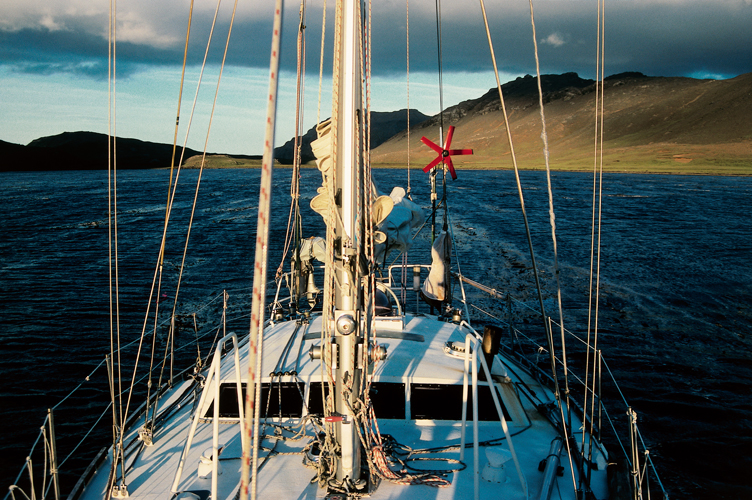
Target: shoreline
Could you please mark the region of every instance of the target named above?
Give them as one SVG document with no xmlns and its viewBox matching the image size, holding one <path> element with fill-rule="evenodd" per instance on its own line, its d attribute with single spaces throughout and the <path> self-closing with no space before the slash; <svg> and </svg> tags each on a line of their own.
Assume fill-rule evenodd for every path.
<svg viewBox="0 0 752 500">
<path fill-rule="evenodd" d="M 752 165 L 738 169 L 723 169 L 719 171 L 713 171 L 708 168 L 674 170 L 666 169 L 651 169 L 643 167 L 639 167 L 624 169 L 617 169 L 610 167 L 604 167 L 602 173 L 606 174 L 700 176 L 737 177 L 752 177 Z M 108 171 L 104 169 L 54 169 L 0 170 L 0 173 L 24 173 L 61 172 Z M 257 164 L 225 165 L 205 165 L 203 169 L 212 170 L 237 169 L 261 169 L 260 160 Z M 455 170 L 459 173 L 463 171 L 514 171 L 514 167 L 487 167 L 483 166 L 471 167 L 467 166 L 459 167 L 455 165 Z M 563 168 L 550 167 L 551 172 L 558 173 L 593 173 L 593 169 Z M 370 165 L 374 170 L 404 170 L 407 166 L 394 164 L 384 164 L 380 163 Z M 169 167 L 158 167 L 154 168 L 121 168 L 117 170 L 138 171 L 169 170 Z M 520 172 L 546 172 L 545 167 L 517 167 Z M 315 164 L 303 164 L 300 168 L 307 170 L 316 170 Z M 292 165 L 278 164 L 274 168 L 286 170 L 292 169 Z M 197 166 L 183 166 L 183 170 L 199 170 Z M 410 169 L 416 171 L 422 171 L 422 166 L 411 166 Z M 599 169 L 596 173 L 600 173 Z"/>
</svg>

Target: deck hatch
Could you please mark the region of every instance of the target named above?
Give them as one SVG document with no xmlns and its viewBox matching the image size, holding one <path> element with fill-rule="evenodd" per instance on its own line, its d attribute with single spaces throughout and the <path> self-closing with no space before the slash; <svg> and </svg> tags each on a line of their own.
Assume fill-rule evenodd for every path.
<svg viewBox="0 0 752 500">
<path fill-rule="evenodd" d="M 405 419 L 405 384 L 400 383 L 375 382 L 371 384 L 370 396 L 376 417 L 386 419 Z"/>
<path fill-rule="evenodd" d="M 411 384 L 410 412 L 412 419 L 445 420 L 462 420 L 462 405 L 463 385 L 427 384 Z M 487 386 L 478 386 L 479 398 L 478 407 L 479 421 L 495 421 L 499 420 L 491 394 Z M 512 421 L 511 417 L 497 389 L 497 393 L 506 421 Z M 472 392 L 468 396 L 467 413 L 468 420 L 472 420 Z"/>
<path fill-rule="evenodd" d="M 405 419 L 405 383 L 378 382 L 371 383 L 370 398 L 377 418 L 390 419 Z M 309 413 L 323 415 L 323 407 L 321 395 L 321 382 L 311 382 L 308 400 Z M 328 396 L 328 386 L 325 384 L 325 391 Z"/>
<path fill-rule="evenodd" d="M 293 382 L 273 382 L 272 386 L 271 395 L 269 389 L 270 383 L 262 383 L 261 396 L 261 416 L 271 418 L 280 417 L 280 402 L 281 404 L 281 418 L 294 418 L 302 416 L 303 403 L 300 395 L 305 389 L 305 384 L 300 383 L 300 392 L 298 390 L 297 384 Z M 220 418 L 239 418 L 236 388 L 236 383 L 223 383 L 220 387 L 220 393 L 219 414 Z M 203 417 L 209 419 L 213 417 L 213 401 Z M 242 384 L 242 397 L 245 402 L 246 384 Z"/>
</svg>

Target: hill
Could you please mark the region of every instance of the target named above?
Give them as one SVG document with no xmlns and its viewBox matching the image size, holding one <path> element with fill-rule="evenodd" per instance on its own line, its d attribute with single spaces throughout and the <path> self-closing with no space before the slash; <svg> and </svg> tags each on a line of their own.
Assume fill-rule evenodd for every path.
<svg viewBox="0 0 752 500">
<path fill-rule="evenodd" d="M 752 174 L 752 73 L 727 80 L 701 80 L 686 78 L 648 77 L 639 73 L 624 73 L 607 78 L 604 87 L 604 168 L 612 171 L 729 174 Z M 541 80 L 552 168 L 566 170 L 593 170 L 595 88 L 593 80 L 580 79 L 574 72 L 561 75 L 542 75 Z M 511 156 L 497 89 L 493 88 L 480 98 L 465 101 L 447 109 L 444 115 L 445 130 L 449 125 L 457 126 L 451 147 L 474 149 L 474 156 L 457 157 L 454 165 L 469 168 L 512 168 Z M 528 75 L 502 86 L 518 163 L 521 168 L 534 169 L 545 168 L 542 152 L 541 122 L 537 93 L 537 79 Z M 411 128 L 412 164 L 431 161 L 436 155 L 419 141 L 422 134 L 438 143 L 438 116 Z M 401 165 L 406 164 L 407 134 L 402 132 L 372 151 L 372 164 Z"/>
<path fill-rule="evenodd" d="M 407 129 L 407 109 L 390 112 L 371 112 L 371 147 L 375 148 L 400 132 Z M 315 125 L 305 133 L 300 140 L 301 162 L 306 163 L 315 160 L 310 144 L 317 138 Z M 292 164 L 294 156 L 294 137 L 283 145 L 275 149 L 275 157 L 281 164 Z M 431 118 L 415 109 L 410 109 L 410 125 L 422 123 Z"/>
<path fill-rule="evenodd" d="M 108 144 L 107 135 L 93 132 L 66 132 L 56 135 L 37 139 L 25 146 L 0 141 L 0 171 L 85 170 L 108 169 Z M 117 152 L 117 168 L 123 169 L 169 168 L 172 156 L 172 145 L 155 143 L 125 138 L 117 138 L 116 144 Z M 195 150 L 186 149 L 186 158 L 198 154 Z"/>
</svg>

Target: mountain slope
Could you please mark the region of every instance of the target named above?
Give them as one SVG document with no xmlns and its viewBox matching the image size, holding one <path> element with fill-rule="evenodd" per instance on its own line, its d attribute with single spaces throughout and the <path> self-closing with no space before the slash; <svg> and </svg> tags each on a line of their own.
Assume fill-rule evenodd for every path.
<svg viewBox="0 0 752 500">
<path fill-rule="evenodd" d="M 752 73 L 721 81 L 684 78 L 647 77 L 639 73 L 625 73 L 607 78 L 604 88 L 604 168 L 612 170 L 671 172 L 702 171 L 706 173 L 749 173 L 752 168 Z M 580 79 L 575 73 L 562 75 L 543 75 L 544 107 L 552 168 L 587 171 L 593 167 L 595 86 L 592 81 Z M 512 168 L 512 162 L 497 90 L 492 89 L 482 97 L 464 102 L 447 109 L 444 115 L 445 130 L 449 125 L 457 126 L 452 143 L 453 148 L 473 148 L 475 155 L 456 158 L 455 165 L 479 168 Z M 541 122 L 537 93 L 537 79 L 527 76 L 505 84 L 503 90 L 517 160 L 522 168 L 545 168 L 542 152 Z M 438 143 L 438 116 L 412 129 L 410 146 L 413 163 L 428 162 L 436 155 L 419 141 L 422 134 Z M 406 160 L 406 134 L 399 134 L 371 152 L 375 164 L 404 164 Z"/>
</svg>

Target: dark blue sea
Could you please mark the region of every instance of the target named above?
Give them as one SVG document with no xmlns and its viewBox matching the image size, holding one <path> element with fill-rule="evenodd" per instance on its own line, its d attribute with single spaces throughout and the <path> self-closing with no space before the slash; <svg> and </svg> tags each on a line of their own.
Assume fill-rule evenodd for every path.
<svg viewBox="0 0 752 500">
<path fill-rule="evenodd" d="M 671 498 L 752 499 L 752 231 L 752 178 L 730 177 L 606 174 L 603 178 L 600 272 L 599 346 L 638 416 L 638 423 Z M 0 487 L 14 482 L 50 408 L 80 383 L 83 387 L 54 414 L 61 457 L 72 450 L 109 399 L 104 369 L 95 372 L 100 382 L 84 381 L 110 350 L 108 180 L 106 172 L 80 171 L 0 174 Z M 247 332 L 260 171 L 256 170 L 212 170 L 204 171 L 177 302 L 179 340 L 189 346 L 177 356 L 186 367 L 209 348 L 195 346 L 196 331 L 212 340 L 222 308 L 220 296 L 225 289 L 230 297 L 228 328 Z M 159 303 L 161 319 L 173 308 L 198 171 L 182 172 L 168 234 L 160 291 L 149 300 L 163 228 L 169 173 L 165 170 L 118 172 L 118 283 L 121 344 L 132 342 L 147 330 L 145 352 L 150 352 L 155 319 L 144 316 L 147 305 Z M 460 171 L 458 180 L 448 182 L 448 205 L 462 273 L 537 309 L 530 255 L 513 172 L 507 171 Z M 576 333 L 586 332 L 590 260 L 593 175 L 555 172 L 552 176 L 565 326 Z M 547 312 L 558 318 L 545 172 L 522 172 L 522 183 Z M 279 265 L 288 217 L 290 169 L 275 172 L 273 205 L 279 216 L 272 230 L 269 269 L 270 280 Z M 95 453 L 112 439 L 106 411 L 103 428 L 86 438 L 82 459 L 72 458 L 60 467 L 67 489 Z M 374 173 L 381 191 L 408 184 L 406 171 L 381 170 Z M 414 200 L 429 209 L 427 180 L 420 170 L 411 171 L 411 187 Z M 321 178 L 317 170 L 303 170 L 301 204 L 306 207 Z M 428 261 L 430 234 L 424 229 L 410 252 L 410 261 Z M 304 236 L 324 235 L 320 218 L 308 210 L 303 223 Z M 131 380 L 135 346 L 122 359 L 122 379 Z M 482 301 L 491 314 L 504 315 L 505 304 Z M 164 338 L 157 338 L 156 351 L 164 350 Z"/>
</svg>

